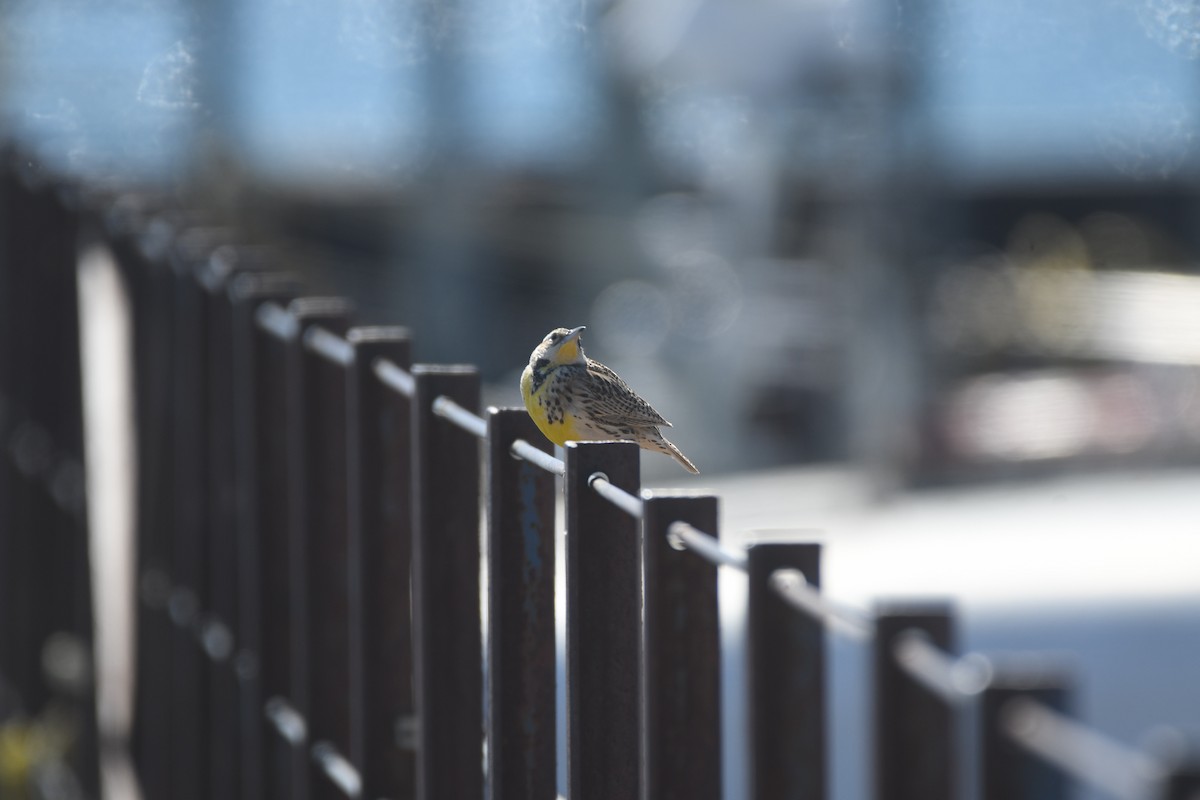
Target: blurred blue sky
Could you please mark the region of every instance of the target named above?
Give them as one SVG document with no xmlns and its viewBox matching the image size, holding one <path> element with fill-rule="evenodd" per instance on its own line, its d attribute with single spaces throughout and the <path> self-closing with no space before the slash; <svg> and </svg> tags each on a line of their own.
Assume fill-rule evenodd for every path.
<svg viewBox="0 0 1200 800">
<path fill-rule="evenodd" d="M 685 149 L 695 134 L 677 124 L 718 128 L 772 109 L 803 108 L 814 101 L 805 81 L 828 72 L 849 80 L 862 71 L 881 70 L 910 85 L 899 95 L 924 149 L 967 180 L 1000 180 L 1057 174 L 1157 177 L 1195 169 L 1200 14 L 1184 0 L 1058 0 L 1006 3 L 870 3 L 859 0 L 809 0 L 737 6 L 725 0 L 596 3 L 586 0 L 429 3 L 365 0 L 326 3 L 268 0 L 204 4 L 170 0 L 15 0 L 3 15 L 3 109 L 7 126 L 75 165 L 114 164 L 167 175 L 208 155 L 195 135 L 217 136 L 238 162 L 269 175 L 340 182 L 405 179 L 445 154 L 493 167 L 568 168 L 592 157 L 604 139 L 621 135 L 613 85 L 633 86 L 643 125 L 668 132 L 669 148 Z"/>
</svg>

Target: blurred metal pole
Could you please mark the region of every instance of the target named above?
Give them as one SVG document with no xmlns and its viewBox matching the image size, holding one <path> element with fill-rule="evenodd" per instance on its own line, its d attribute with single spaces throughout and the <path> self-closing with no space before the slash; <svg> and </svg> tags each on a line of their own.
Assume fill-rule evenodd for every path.
<svg viewBox="0 0 1200 800">
<path fill-rule="evenodd" d="M 301 297 L 290 302 L 286 311 L 297 322 L 287 343 L 285 377 L 288 463 L 287 493 L 288 517 L 288 617 L 286 623 L 290 629 L 289 684 L 286 700 L 307 724 L 308 743 L 312 743 L 312 647 L 310 625 L 312 602 L 308 551 L 312 528 L 316 520 L 309 502 L 321 489 L 315 474 L 317 465 L 310 444 L 311 434 L 317 424 L 312 367 L 305 351 L 305 341 L 309 331 L 318 326 L 336 334 L 343 334 L 349 326 L 353 307 L 348 300 L 338 297 Z M 290 796 L 295 800 L 307 800 L 309 793 L 310 759 L 305 747 L 295 753 L 294 776 L 298 782 Z"/>
<path fill-rule="evenodd" d="M 944 700 L 917 683 L 899 665 L 895 653 L 898 636 L 910 631 L 919 631 L 927 635 L 932 644 L 949 653 L 956 653 L 956 637 L 950 603 L 881 603 L 876 610 L 875 636 L 873 660 L 875 729 L 875 796 L 880 800 L 949 800 L 957 794 L 957 762 L 955 751 L 954 709 Z"/>
<path fill-rule="evenodd" d="M 749 597 L 747 611 L 748 700 L 750 761 L 750 797 L 756 800 L 824 800 L 827 791 L 826 768 L 826 731 L 825 630 L 821 623 L 789 606 L 770 585 L 771 574 L 780 569 L 799 569 L 811 587 L 820 587 L 820 544 L 809 543 L 760 543 L 748 547 Z"/>
<path fill-rule="evenodd" d="M 254 494 L 256 499 L 254 527 L 258 535 L 259 575 L 260 645 L 257 655 L 263 706 L 255 710 L 263 726 L 264 760 L 263 775 L 264 797 L 274 800 L 291 798 L 292 771 L 283 766 L 291 761 L 289 749 L 264 714 L 267 704 L 288 694 L 290 686 L 289 664 L 291 648 L 288 583 L 289 548 L 288 463 L 291 456 L 287 433 L 286 356 L 288 339 L 295 336 L 295 320 L 276 303 L 267 302 L 256 307 L 253 337 L 253 405 L 256 463 Z"/>
<path fill-rule="evenodd" d="M 205 338 L 207 307 L 195 274 L 198 253 L 181 242 L 177 234 L 170 256 L 172 283 L 173 334 L 171 419 L 173 428 L 173 502 L 169 572 L 172 588 L 167 610 L 176 629 L 172 638 L 172 753 L 171 762 L 172 796 L 184 800 L 199 800 L 210 796 L 208 778 L 208 721 L 210 710 L 206 664 L 196 636 L 200 624 L 199 611 L 206 607 L 208 598 L 207 507 L 207 419 L 208 344 Z"/>
<path fill-rule="evenodd" d="M 233 445 L 232 479 L 236 548 L 237 614 L 235 638 L 238 649 L 233 664 L 238 683 L 238 716 L 241 768 L 240 797 L 250 800 L 264 796 L 263 771 L 264 747 L 263 684 L 260 666 L 263 646 L 262 587 L 262 533 L 259 528 L 260 494 L 264 489 L 260 471 L 259 430 L 262 423 L 256 416 L 255 409 L 259 365 L 255 360 L 255 313 L 264 302 L 286 303 L 301 290 L 294 277 L 283 273 L 249 272 L 233 277 L 228 286 L 231 321 L 231 358 Z"/>
<path fill-rule="evenodd" d="M 198 269 L 198 278 L 204 292 L 209 380 L 205 389 L 208 395 L 207 484 L 209 573 L 207 591 L 209 599 L 199 635 L 200 644 L 209 661 L 208 687 L 211 699 L 208 737 L 210 788 L 212 796 L 239 798 L 243 750 L 238 722 L 238 685 L 233 663 L 235 630 L 238 616 L 236 523 L 234 501 L 234 454 L 233 314 L 227 289 L 233 270 L 232 260 L 215 251 Z"/>
<path fill-rule="evenodd" d="M 631 442 L 569 442 L 565 449 L 566 578 L 567 650 L 566 685 L 568 796 L 573 800 L 605 800 L 638 797 L 640 776 L 639 652 L 640 648 L 641 592 L 639 522 L 594 492 L 588 485 L 593 474 L 603 473 L 611 484 L 636 496 L 640 482 L 639 447 Z"/>
<path fill-rule="evenodd" d="M 414 719 L 412 630 L 410 580 L 413 518 L 411 400 L 387 388 L 376 375 L 375 364 L 382 358 L 405 370 L 411 365 L 411 340 L 406 328 L 352 328 L 346 336 L 355 350 L 354 379 L 357 390 L 357 446 L 358 498 L 353 506 L 359 515 L 351 527 L 351 585 L 361 612 L 361 642 L 354 650 L 361 663 L 357 697 L 351 700 L 362 708 L 360 767 L 364 797 L 409 800 L 415 796 L 415 754 L 412 748 L 397 747 L 397 719 Z"/>
<path fill-rule="evenodd" d="M 304 328 L 319 324 L 338 332 L 346 329 L 350 307 L 339 298 L 300 298 L 290 302 L 287 311 L 274 302 L 262 303 L 255 313 L 255 425 L 257 429 L 258 506 L 256 526 L 259 533 L 261 578 L 261 650 L 258 655 L 262 679 L 263 712 L 267 714 L 265 791 L 267 797 L 305 800 L 307 796 L 307 729 L 303 706 L 307 701 L 307 644 L 306 563 L 301 549 L 305 536 L 306 468 L 304 446 L 304 387 L 301 343 Z"/>
<path fill-rule="evenodd" d="M 170 360 L 174 350 L 170 295 L 173 278 L 161 257 L 161 236 L 147 237 L 142 229 L 132 226 L 134 212 L 119 213 L 113 208 L 105 218 L 110 242 L 130 295 L 134 343 L 135 429 L 138 463 L 136 572 L 138 584 L 137 649 L 133 754 L 142 791 L 149 800 L 170 796 L 171 695 L 171 642 L 173 634 L 166 607 L 171 580 L 168 573 L 173 487 Z"/>
<path fill-rule="evenodd" d="M 311 663 L 308 708 L 309 730 L 312 749 L 309 762 L 311 797 L 330 800 L 344 797 L 323 768 L 327 762 L 311 757 L 319 751 L 349 759 L 358 747 L 356 732 L 360 724 L 354 713 L 353 649 L 358 640 L 359 619 L 351 607 L 350 503 L 358 498 L 356 454 L 352 452 L 353 403 L 355 352 L 351 344 L 319 327 L 311 327 L 303 342 L 305 414 L 303 459 L 307 465 L 305 500 L 308 616 L 306 635 L 308 645 L 306 657 Z"/>
<path fill-rule="evenodd" d="M 981 764 L 982 784 L 981 800 L 1062 800 L 1069 795 L 1070 783 L 1066 775 L 1014 742 L 1006 726 L 1005 710 L 1015 698 L 1030 698 L 1060 712 L 1067 713 L 1071 702 L 1073 682 L 1063 670 L 1050 668 L 1037 661 L 1031 660 L 1027 663 L 998 666 L 990 684 L 984 691 L 981 704 L 982 748 Z"/>
</svg>

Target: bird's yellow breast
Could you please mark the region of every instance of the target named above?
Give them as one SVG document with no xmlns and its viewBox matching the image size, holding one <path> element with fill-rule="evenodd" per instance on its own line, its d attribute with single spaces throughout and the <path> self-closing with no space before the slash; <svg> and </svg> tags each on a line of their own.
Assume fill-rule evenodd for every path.
<svg viewBox="0 0 1200 800">
<path fill-rule="evenodd" d="M 548 439 L 555 444 L 561 446 L 568 441 L 578 440 L 579 436 L 572 413 L 560 406 L 556 407 L 554 403 L 554 380 L 545 379 L 535 390 L 533 384 L 533 369 L 527 365 L 521 377 L 521 394 L 528 412 L 537 426 Z"/>
</svg>

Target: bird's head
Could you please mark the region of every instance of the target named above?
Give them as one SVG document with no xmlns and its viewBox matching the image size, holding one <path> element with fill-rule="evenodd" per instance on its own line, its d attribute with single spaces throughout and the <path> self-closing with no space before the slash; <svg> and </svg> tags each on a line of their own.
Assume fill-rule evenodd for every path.
<svg viewBox="0 0 1200 800">
<path fill-rule="evenodd" d="M 550 332 L 534 350 L 530 358 L 530 365 L 539 371 L 569 364 L 585 364 L 586 360 L 580 340 L 581 333 L 586 329 L 583 325 L 574 329 L 558 328 Z"/>
</svg>

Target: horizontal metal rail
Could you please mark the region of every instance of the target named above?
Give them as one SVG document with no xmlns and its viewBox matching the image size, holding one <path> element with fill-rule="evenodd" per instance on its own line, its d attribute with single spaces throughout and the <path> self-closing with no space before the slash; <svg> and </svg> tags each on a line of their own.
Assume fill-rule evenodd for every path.
<svg viewBox="0 0 1200 800">
<path fill-rule="evenodd" d="M 319 326 L 313 326 L 307 330 L 304 336 L 304 344 L 306 348 L 340 366 L 348 366 L 354 362 L 355 356 L 354 348 L 345 338 Z"/>
<path fill-rule="evenodd" d="M 513 456 L 525 460 L 546 471 L 559 476 L 565 475 L 565 465 L 563 461 L 541 450 L 522 439 L 516 439 L 512 444 L 510 450 Z"/>
<path fill-rule="evenodd" d="M 979 654 L 969 654 L 959 657 L 946 652 L 931 642 L 926 633 L 913 629 L 900 634 L 895 641 L 893 655 L 899 665 L 912 678 L 951 705 L 961 705 L 971 700 L 983 691 L 991 683 L 993 672 L 990 662 Z"/>
<path fill-rule="evenodd" d="M 411 374 L 388 359 L 377 359 L 372 365 L 373 371 L 382 383 L 405 397 L 412 398 L 415 392 L 415 381 Z"/>
<path fill-rule="evenodd" d="M 260 328 L 283 340 L 290 339 L 298 334 L 300 325 L 296 317 L 281 306 L 274 302 L 264 302 L 255 313 L 255 321 Z"/>
<path fill-rule="evenodd" d="M 339 752 L 333 743 L 322 741 L 313 745 L 310 752 L 311 757 L 325 777 L 347 798 L 360 798 L 362 793 L 362 778 L 357 768 Z"/>
<path fill-rule="evenodd" d="M 302 746 L 307 738 L 307 724 L 303 715 L 291 705 L 284 698 L 276 696 L 269 699 L 264 705 L 264 715 L 275 731 L 287 742 L 294 747 Z"/>
<path fill-rule="evenodd" d="M 588 477 L 588 486 L 606 500 L 635 519 L 642 519 L 644 511 L 643 501 L 639 498 L 614 485 L 609 481 L 608 476 L 601 472 L 597 472 Z"/>
<path fill-rule="evenodd" d="M 668 541 L 674 548 L 689 550 L 713 564 L 719 566 L 729 566 L 746 573 L 748 567 L 748 559 L 744 550 L 731 548 L 720 543 L 717 538 L 682 521 L 675 521 L 668 528 Z"/>
<path fill-rule="evenodd" d="M 485 420 L 472 412 L 464 408 L 447 396 L 437 396 L 432 403 L 432 410 L 434 414 L 445 419 L 465 431 L 480 439 L 487 439 L 487 424 Z"/>
<path fill-rule="evenodd" d="M 834 603 L 812 587 L 801 571 L 794 569 L 780 569 L 774 571 L 769 578 L 770 587 L 792 606 L 816 620 L 828 629 L 858 640 L 870 640 L 874 635 L 874 625 L 865 615 Z"/>
<path fill-rule="evenodd" d="M 1018 745 L 1078 780 L 1121 800 L 1139 800 L 1146 798 L 1167 772 L 1158 761 L 1143 753 L 1133 750 L 1031 698 L 1018 696 L 1005 704 L 1001 711 L 1000 723 L 1005 733 Z"/>
</svg>

